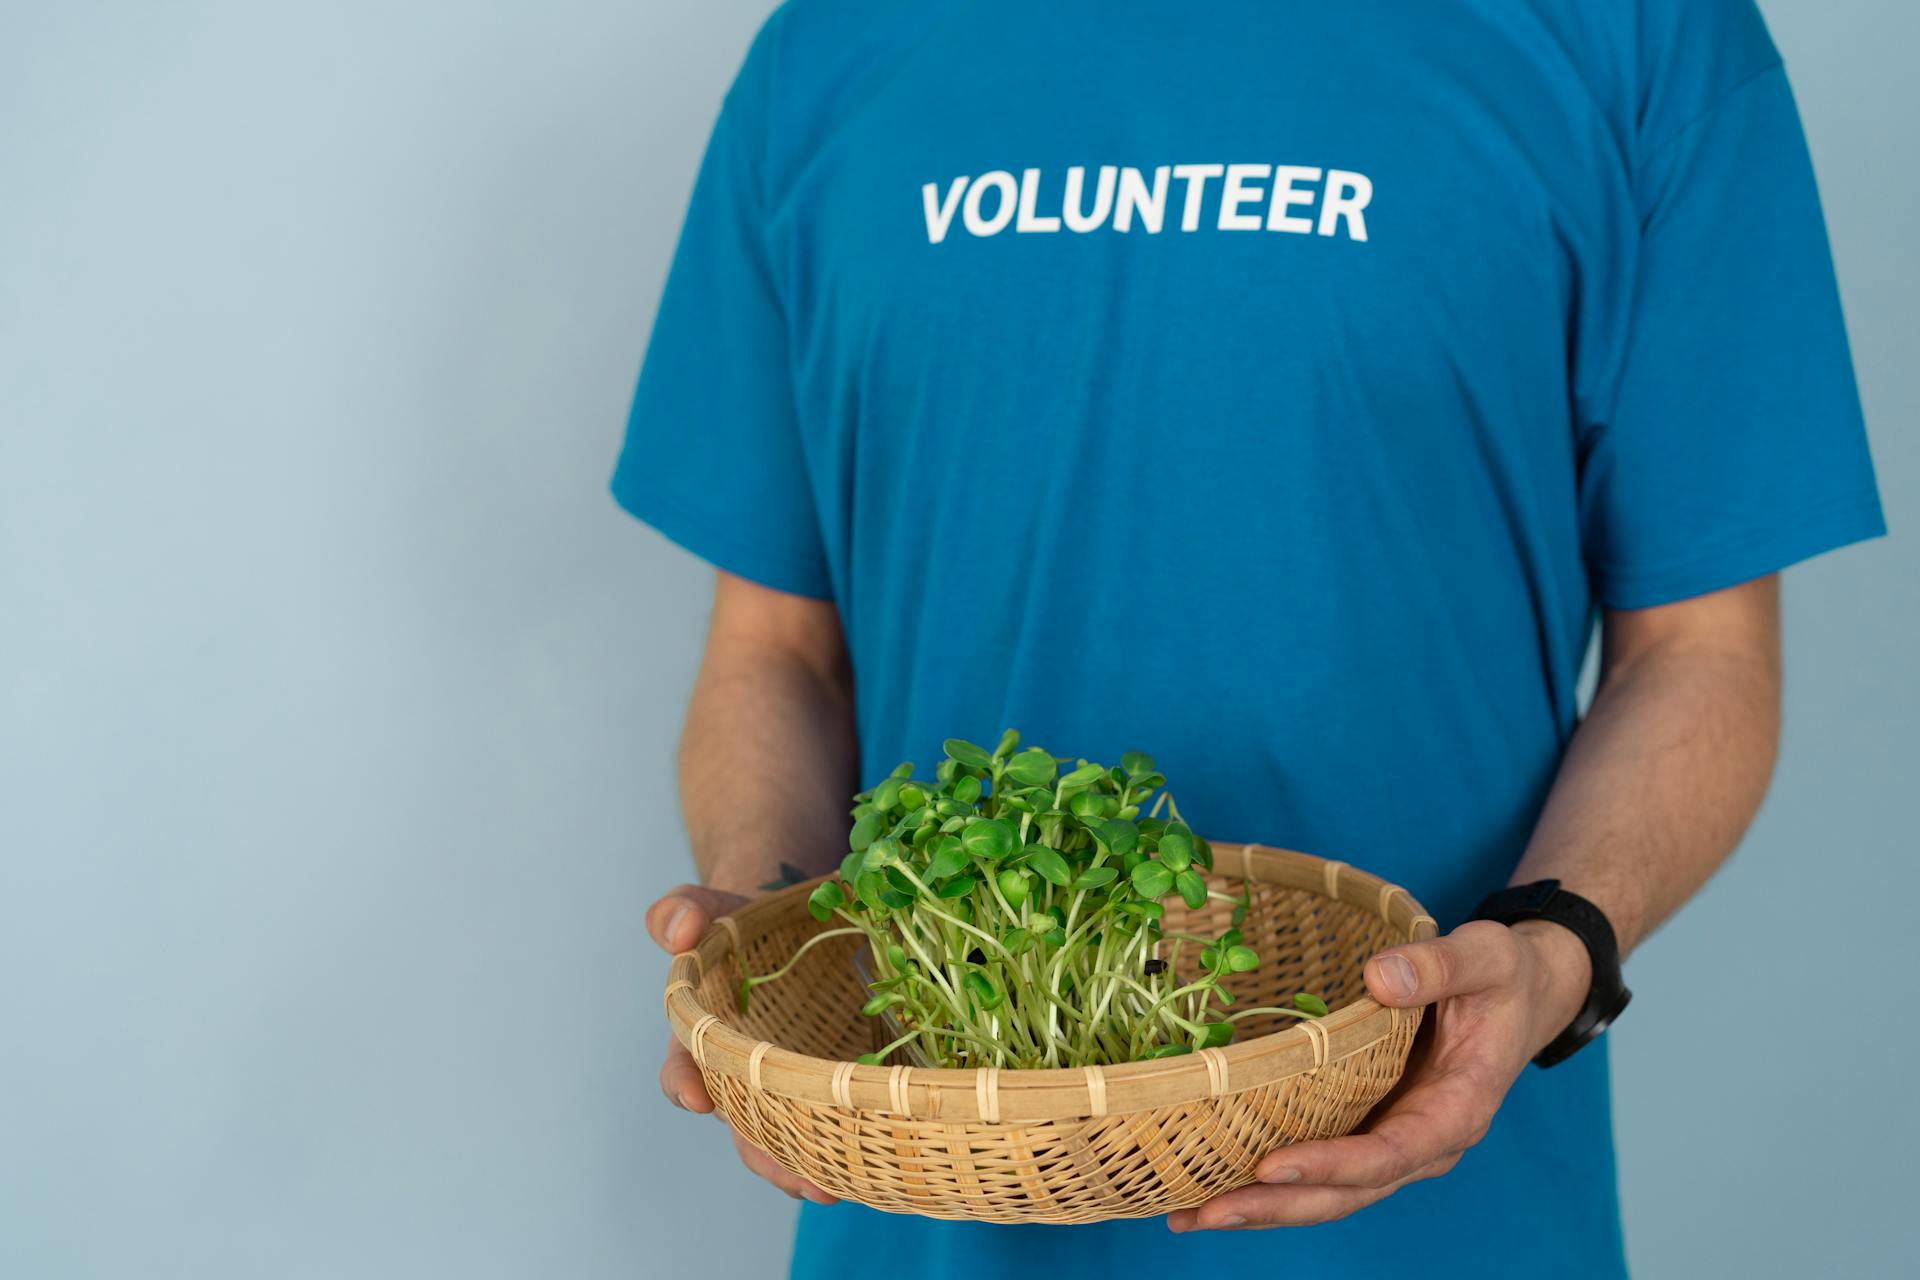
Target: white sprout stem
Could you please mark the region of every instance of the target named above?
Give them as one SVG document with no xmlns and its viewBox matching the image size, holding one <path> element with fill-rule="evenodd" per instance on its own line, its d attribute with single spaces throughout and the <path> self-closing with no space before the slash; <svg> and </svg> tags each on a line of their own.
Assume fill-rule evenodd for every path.
<svg viewBox="0 0 1920 1280">
<path fill-rule="evenodd" d="M 1243 1018 L 1261 1014 L 1281 1014 L 1304 1019 L 1311 1020 L 1320 1016 L 1296 1008 L 1284 1007 L 1259 1007 L 1245 1010 L 1226 1015 L 1226 1021 L 1236 1021 Z"/>
<path fill-rule="evenodd" d="M 866 934 L 865 928 L 856 926 L 822 932 L 815 935 L 797 949 L 784 965 L 764 976 L 746 975 L 746 980 L 750 986 L 776 979 L 783 976 L 791 970 L 809 950 L 819 943 L 832 938 L 859 933 Z"/>
</svg>

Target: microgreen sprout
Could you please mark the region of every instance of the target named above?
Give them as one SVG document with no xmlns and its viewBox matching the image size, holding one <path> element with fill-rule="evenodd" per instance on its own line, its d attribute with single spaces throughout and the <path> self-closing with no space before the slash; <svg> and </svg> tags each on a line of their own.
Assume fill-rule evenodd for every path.
<svg viewBox="0 0 1920 1280">
<path fill-rule="evenodd" d="M 835 876 L 809 894 L 808 911 L 822 923 L 844 922 L 809 939 L 777 971 L 741 979 L 738 998 L 744 1011 L 754 986 L 782 977 L 819 941 L 858 934 L 866 939 L 862 964 L 872 994 L 861 1010 L 901 1034 L 862 1061 L 876 1064 L 898 1049 L 931 1066 L 1033 1068 L 1089 1065 L 1167 1057 L 1230 1043 L 1239 1020 L 1258 1014 L 1310 1018 L 1329 1012 L 1320 997 L 1302 991 L 1289 1005 L 1222 1013 L 1234 1001 L 1223 980 L 1256 969 L 1261 959 L 1242 937 L 1252 886 L 1230 895 L 1207 887 L 1213 849 L 1185 824 L 1151 756 L 1129 751 L 1116 767 L 1057 757 L 1007 730 L 993 750 L 951 738 L 932 779 L 920 780 L 909 762 L 854 799 L 848 852 Z M 1169 897 L 1197 910 L 1211 898 L 1231 905 L 1231 928 L 1216 938 L 1167 931 L 1164 920 Z"/>
</svg>

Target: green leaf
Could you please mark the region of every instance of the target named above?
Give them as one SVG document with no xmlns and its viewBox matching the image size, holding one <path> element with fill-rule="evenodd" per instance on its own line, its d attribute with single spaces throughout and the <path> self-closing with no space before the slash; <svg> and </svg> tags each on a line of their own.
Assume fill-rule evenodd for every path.
<svg viewBox="0 0 1920 1280">
<path fill-rule="evenodd" d="M 897 798 L 899 807 L 910 814 L 922 807 L 928 801 L 925 791 L 916 784 L 906 783 L 900 787 Z"/>
<path fill-rule="evenodd" d="M 1105 766 L 1095 763 L 1085 763 L 1070 772 L 1061 780 L 1062 785 L 1075 786 L 1092 782 L 1105 774 Z"/>
<path fill-rule="evenodd" d="M 1175 877 L 1175 887 L 1188 907 L 1196 910 L 1204 906 L 1208 899 L 1208 891 L 1203 878 L 1190 867 L 1180 870 Z"/>
<path fill-rule="evenodd" d="M 990 770 L 994 761 L 983 748 L 966 740 L 954 738 L 946 740 L 943 745 L 946 755 L 951 759 L 962 765 L 972 768 Z"/>
<path fill-rule="evenodd" d="M 1017 753 L 1006 764 L 1006 776 L 1026 787 L 1044 786 L 1050 784 L 1057 774 L 1057 765 L 1051 754 L 1036 747 Z"/>
<path fill-rule="evenodd" d="M 1133 783 L 1137 792 L 1143 793 L 1166 786 L 1165 776 L 1157 772 L 1153 772 L 1133 779 Z"/>
<path fill-rule="evenodd" d="M 884 876 L 879 870 L 871 869 L 862 872 L 855 881 L 855 890 L 860 900 L 870 908 L 878 910 L 886 906 L 882 896 L 888 889 L 887 882 Z"/>
<path fill-rule="evenodd" d="M 966 868 L 970 861 L 969 855 L 961 839 L 951 834 L 939 836 L 932 846 L 932 857 L 926 876 L 936 881 L 944 880 Z"/>
<path fill-rule="evenodd" d="M 1153 772 L 1156 766 L 1152 757 L 1142 752 L 1125 752 L 1121 758 L 1121 766 L 1130 778 L 1138 778 Z"/>
<path fill-rule="evenodd" d="M 1155 921 L 1164 917 L 1165 907 L 1157 901 L 1128 900 L 1118 904 L 1118 908 L 1122 911 L 1141 916 L 1150 921 Z"/>
<path fill-rule="evenodd" d="M 1056 811 L 1037 815 L 1033 824 L 1037 829 L 1040 836 L 1040 842 L 1056 846 L 1060 844 L 1065 819 L 1062 813 Z"/>
<path fill-rule="evenodd" d="M 955 918 L 967 923 L 973 923 L 975 914 L 972 902 L 964 897 L 951 902 L 947 910 Z"/>
<path fill-rule="evenodd" d="M 911 900 L 918 895 L 918 890 L 911 879 L 894 866 L 889 866 L 884 869 L 884 874 L 889 884 L 895 891 Z"/>
<path fill-rule="evenodd" d="M 936 888 L 936 897 L 945 900 L 965 898 L 976 888 L 979 882 L 974 875 L 961 875 L 947 880 Z"/>
<path fill-rule="evenodd" d="M 1183 1042 L 1159 1046 L 1141 1055 L 1141 1060 L 1146 1060 L 1166 1058 L 1188 1054 L 1193 1051 L 1191 1045 Z"/>
<path fill-rule="evenodd" d="M 1161 837 L 1158 847 L 1158 855 L 1161 861 L 1175 872 L 1183 871 L 1192 863 L 1193 847 L 1190 837 L 1170 831 Z"/>
<path fill-rule="evenodd" d="M 1073 881 L 1073 871 L 1063 856 L 1053 849 L 1043 845 L 1029 846 L 1026 856 L 1027 863 L 1045 879 L 1057 886 L 1065 887 Z"/>
<path fill-rule="evenodd" d="M 994 759 L 1005 759 L 1017 748 L 1020 741 L 1020 733 L 1015 729 L 1009 728 L 1002 735 L 993 753 Z"/>
<path fill-rule="evenodd" d="M 897 972 L 905 970 L 909 962 L 909 958 L 904 949 L 898 943 L 890 943 L 887 947 L 887 954 L 890 966 Z"/>
<path fill-rule="evenodd" d="M 991 1010 L 999 1006 L 1004 997 L 984 973 L 975 970 L 968 973 L 963 981 L 964 986 L 973 996 L 980 1009 Z"/>
<path fill-rule="evenodd" d="M 808 912 L 818 921 L 825 922 L 830 919 L 835 909 L 845 904 L 846 896 L 839 882 L 830 880 L 817 886 L 808 897 Z"/>
<path fill-rule="evenodd" d="M 1007 857 L 1017 845 L 1017 837 L 1013 827 L 1002 819 L 981 819 L 968 824 L 961 837 L 967 853 L 994 862 Z"/>
<path fill-rule="evenodd" d="M 1017 907 L 1026 899 L 1030 886 L 1030 878 L 1023 872 L 1016 868 L 1006 868 L 997 875 L 997 883 L 1000 891 L 1011 906 Z"/>
<path fill-rule="evenodd" d="M 1212 847 L 1208 841 L 1196 836 L 1193 840 L 1193 854 L 1194 860 L 1203 870 L 1210 871 L 1214 870 L 1214 861 Z"/>
<path fill-rule="evenodd" d="M 877 1051 L 856 1056 L 855 1062 L 860 1065 L 879 1066 L 883 1064 L 881 1056 Z"/>
<path fill-rule="evenodd" d="M 1134 888 L 1143 898 L 1156 901 L 1166 895 L 1172 888 L 1174 875 L 1164 864 L 1153 860 L 1145 860 L 1136 865 L 1131 872 L 1131 881 Z"/>
<path fill-rule="evenodd" d="M 873 800 L 875 807 L 883 813 L 889 812 L 896 807 L 903 785 L 900 779 L 890 777 L 875 788 Z"/>
<path fill-rule="evenodd" d="M 1069 811 L 1075 816 L 1090 824 L 1113 816 L 1118 810 L 1118 802 L 1113 796 L 1088 791 L 1074 795 L 1068 804 Z"/>
<path fill-rule="evenodd" d="M 1201 1041 L 1201 1048 L 1214 1048 L 1224 1046 L 1234 1039 L 1235 1028 L 1234 1023 L 1223 1021 L 1206 1025 Z"/>
<path fill-rule="evenodd" d="M 875 995 L 863 1004 L 861 1011 L 864 1016 L 874 1016 L 890 1006 L 904 1002 L 905 996 L 897 992 Z"/>
<path fill-rule="evenodd" d="M 980 778 L 971 774 L 960 777 L 953 786 L 953 800 L 961 805 L 971 806 L 978 802 L 982 793 L 982 784 Z"/>
<path fill-rule="evenodd" d="M 1072 883 L 1069 887 L 1074 890 L 1087 890 L 1097 888 L 1111 883 L 1117 879 L 1118 873 L 1114 867 L 1107 865 L 1086 868 Z"/>
<path fill-rule="evenodd" d="M 1229 930 L 1218 940 L 1220 945 L 1230 947 L 1237 945 L 1244 941 L 1244 936 L 1238 927 Z"/>
<path fill-rule="evenodd" d="M 896 779 L 907 779 L 912 777 L 914 769 L 913 761 L 903 761 L 892 770 L 890 776 Z"/>
<path fill-rule="evenodd" d="M 867 849 L 884 828 L 885 820 L 879 813 L 870 811 L 855 822 L 849 834 L 849 848 L 855 852 L 862 852 Z"/>
<path fill-rule="evenodd" d="M 1002 945 L 1008 952 L 1016 956 L 1021 955 L 1031 942 L 1031 935 L 1028 930 L 1022 927 L 1015 927 L 1002 938 Z"/>
<path fill-rule="evenodd" d="M 1200 959 L 1203 966 L 1209 970 L 1217 970 L 1220 966 L 1220 950 L 1215 946 L 1209 945 L 1201 950 Z"/>
<path fill-rule="evenodd" d="M 1041 939 L 1049 945 L 1057 948 L 1065 946 L 1068 936 L 1063 928 L 1057 926 L 1043 935 Z"/>
<path fill-rule="evenodd" d="M 867 856 L 865 851 L 850 853 L 843 858 L 840 868 L 840 876 L 851 884 L 856 884 L 859 876 L 867 869 Z"/>
<path fill-rule="evenodd" d="M 1233 972 L 1249 972 L 1260 964 L 1258 954 L 1248 947 L 1237 945 L 1229 948 L 1226 954 L 1227 968 Z"/>
<path fill-rule="evenodd" d="M 1315 1017 L 1325 1017 L 1329 1012 L 1329 1008 L 1323 999 L 1317 995 L 1300 991 L 1293 998 L 1293 1004 L 1303 1012 Z"/>
</svg>

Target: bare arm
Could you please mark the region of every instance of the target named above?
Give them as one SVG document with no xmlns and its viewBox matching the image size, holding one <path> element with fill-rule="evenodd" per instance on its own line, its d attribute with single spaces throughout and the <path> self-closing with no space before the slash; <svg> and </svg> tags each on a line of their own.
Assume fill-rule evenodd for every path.
<svg viewBox="0 0 1920 1280">
<path fill-rule="evenodd" d="M 1781 676 L 1778 579 L 1769 577 L 1705 596 L 1654 609 L 1610 612 L 1604 621 L 1601 688 L 1572 742 L 1513 884 L 1553 877 L 1600 906 L 1614 925 L 1624 954 L 1697 891 L 1732 851 L 1759 807 L 1772 773 L 1779 732 Z"/>
<path fill-rule="evenodd" d="M 680 749 L 680 792 L 685 824 L 703 884 L 747 895 L 772 878 L 782 859 L 815 873 L 832 869 L 843 852 L 857 770 L 851 675 L 837 611 L 831 603 L 775 592 L 722 572 L 718 578 L 708 641 L 690 702 Z"/>
<path fill-rule="evenodd" d="M 831 869 L 845 846 L 850 798 L 857 785 L 857 754 L 851 673 L 838 616 L 833 604 L 777 592 L 721 572 L 717 581 L 709 635 L 681 739 L 680 784 L 683 812 L 701 884 L 680 886 L 664 895 L 648 912 L 647 925 L 654 940 L 671 954 L 693 947 L 713 918 L 732 910 L 776 876 L 781 860 L 815 872 Z M 675 1105 L 704 1115 L 715 1108 L 688 1050 L 670 1035 L 660 1085 Z M 791 1195 L 831 1204 L 834 1197 L 790 1173 L 736 1134 L 734 1142 L 746 1166 Z"/>
<path fill-rule="evenodd" d="M 1688 601 L 1646 610 L 1613 612 L 1604 621 L 1601 684 L 1590 712 L 1575 735 L 1512 883 L 1555 877 L 1605 910 L 1625 951 L 1641 940 L 1701 886 L 1732 850 L 1756 811 L 1770 777 L 1777 744 L 1781 674 L 1777 579 L 1769 577 Z M 1416 1180 L 1443 1175 L 1485 1134 L 1508 1089 L 1533 1056 L 1570 1022 L 1584 1001 L 1590 979 L 1584 946 L 1559 924 L 1471 922 L 1438 940 L 1395 947 L 1369 961 L 1366 974 L 1371 994 L 1391 1007 L 1434 1006 L 1424 1057 L 1362 1134 L 1283 1148 L 1261 1164 L 1259 1184 L 1170 1216 L 1173 1230 L 1308 1224 L 1344 1217 Z"/>
</svg>

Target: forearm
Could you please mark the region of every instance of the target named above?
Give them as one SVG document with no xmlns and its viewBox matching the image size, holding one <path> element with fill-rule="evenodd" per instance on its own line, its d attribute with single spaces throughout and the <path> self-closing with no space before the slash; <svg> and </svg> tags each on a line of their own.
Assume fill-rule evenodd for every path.
<svg viewBox="0 0 1920 1280">
<path fill-rule="evenodd" d="M 1721 644 L 1711 640 L 1676 640 L 1653 645 L 1610 671 L 1573 740 L 1513 883 L 1552 878 L 1599 905 L 1615 928 L 1624 955 L 1698 890 L 1735 847 L 1761 803 L 1772 770 L 1779 723 L 1779 663 L 1776 643 Z"/>
<path fill-rule="evenodd" d="M 1628 949 L 1697 889 L 1728 855 L 1757 808 L 1770 773 L 1777 734 L 1779 676 L 1777 582 L 1767 578 L 1665 606 L 1607 614 L 1601 689 L 1572 742 L 1513 883 L 1556 878 L 1603 909 Z M 1313 1224 L 1342 1217 L 1416 1181 L 1446 1174 L 1488 1131 L 1513 1082 L 1574 1019 L 1590 995 L 1589 959 L 1580 938 L 1559 923 L 1527 919 L 1510 927 L 1470 920 L 1444 937 L 1395 945 L 1368 960 L 1365 979 L 1373 999 L 1394 1008 L 1433 1006 L 1423 1052 L 1361 1134 L 1285 1146 L 1262 1162 L 1259 1182 L 1173 1216 L 1172 1228 Z"/>
<path fill-rule="evenodd" d="M 703 884 L 748 895 L 776 877 L 780 861 L 812 871 L 828 871 L 844 849 L 851 795 L 857 785 L 857 753 L 850 684 L 843 667 L 808 659 L 755 637 L 716 637 L 709 645 L 690 703 L 680 748 L 680 790 L 684 821 Z"/>
</svg>

